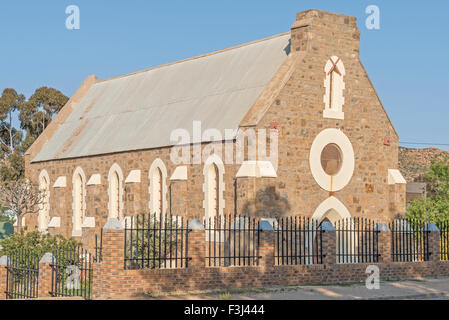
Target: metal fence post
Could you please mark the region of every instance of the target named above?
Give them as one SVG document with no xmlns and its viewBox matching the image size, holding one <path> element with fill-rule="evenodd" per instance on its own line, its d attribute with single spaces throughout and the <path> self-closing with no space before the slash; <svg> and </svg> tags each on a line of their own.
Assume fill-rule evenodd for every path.
<svg viewBox="0 0 449 320">
<path fill-rule="evenodd" d="M 47 298 L 51 297 L 52 287 L 52 270 L 53 266 L 56 262 L 56 261 L 52 253 L 45 253 L 41 260 L 39 262 L 38 288 L 38 298 Z"/>
</svg>

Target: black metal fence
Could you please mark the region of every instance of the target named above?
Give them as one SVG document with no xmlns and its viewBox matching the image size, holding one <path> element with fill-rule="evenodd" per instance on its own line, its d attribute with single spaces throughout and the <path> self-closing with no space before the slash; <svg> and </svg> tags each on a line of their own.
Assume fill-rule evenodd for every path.
<svg viewBox="0 0 449 320">
<path fill-rule="evenodd" d="M 144 215 L 133 217 L 128 221 L 125 222 L 125 250 L 124 254 L 125 258 L 124 268 L 133 270 L 136 269 L 152 269 L 175 268 L 187 268 L 190 259 L 188 255 L 188 237 L 191 230 L 188 226 L 188 221 L 181 217 L 169 215 L 154 215 Z"/>
<path fill-rule="evenodd" d="M 437 224 L 438 229 L 439 227 L 440 233 L 440 260 L 443 261 L 448 261 L 449 259 L 449 223 L 448 221 L 444 221 Z"/>
<path fill-rule="evenodd" d="M 390 223 L 390 227 L 392 234 L 392 262 L 410 262 L 429 261 L 430 257 L 429 246 L 429 232 L 425 230 L 426 223 L 422 221 L 410 219 L 396 219 Z"/>
<path fill-rule="evenodd" d="M 92 293 L 92 282 L 93 272 L 91 263 L 94 258 L 87 250 L 79 246 L 66 246 L 53 251 L 54 261 L 51 265 L 52 271 L 51 289 L 50 294 L 54 297 L 82 297 L 86 299 L 91 299 Z"/>
<path fill-rule="evenodd" d="M 376 223 L 371 220 L 360 218 L 348 218 L 336 222 L 336 226 L 337 256 L 337 263 L 343 264 L 360 263 L 376 263 L 379 261 L 378 238 L 379 233 L 376 229 Z"/>
<path fill-rule="evenodd" d="M 275 225 L 275 263 L 278 265 L 298 265 L 323 264 L 322 233 L 319 229 L 319 225 L 318 221 L 303 217 L 296 217 L 281 218 Z"/>
<path fill-rule="evenodd" d="M 232 215 L 223 215 L 219 217 L 209 218 L 205 218 L 206 244 L 206 265 L 210 267 L 235 266 L 257 266 L 259 263 L 259 257 L 260 231 L 258 227 L 260 219 L 251 217 Z"/>
<path fill-rule="evenodd" d="M 7 268 L 6 289 L 6 299 L 24 299 L 37 298 L 38 296 L 39 263 L 39 256 L 32 251 L 21 249 L 10 256 L 6 267 Z"/>
</svg>

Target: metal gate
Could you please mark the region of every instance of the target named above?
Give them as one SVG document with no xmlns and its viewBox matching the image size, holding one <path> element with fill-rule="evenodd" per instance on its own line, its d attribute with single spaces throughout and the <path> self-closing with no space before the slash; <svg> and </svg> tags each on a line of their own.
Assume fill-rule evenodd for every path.
<svg viewBox="0 0 449 320">
<path fill-rule="evenodd" d="M 38 255 L 28 250 L 22 249 L 11 255 L 6 267 L 7 268 L 6 291 L 6 299 L 30 299 L 38 297 L 39 262 Z"/>
<path fill-rule="evenodd" d="M 54 297 L 82 297 L 86 299 L 91 299 L 92 293 L 92 278 L 93 274 L 91 261 L 95 258 L 86 250 L 78 246 L 69 246 L 61 248 L 54 252 L 55 262 L 51 264 L 52 272 L 51 292 L 49 293 Z"/>
</svg>

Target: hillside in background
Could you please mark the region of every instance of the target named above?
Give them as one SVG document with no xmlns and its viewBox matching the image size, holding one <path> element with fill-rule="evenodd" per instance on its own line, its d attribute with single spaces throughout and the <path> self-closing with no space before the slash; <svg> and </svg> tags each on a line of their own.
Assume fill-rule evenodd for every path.
<svg viewBox="0 0 449 320">
<path fill-rule="evenodd" d="M 404 177 L 408 182 L 412 182 L 421 175 L 425 173 L 430 166 L 431 162 L 435 157 L 444 153 L 449 155 L 449 151 L 444 151 L 437 148 L 417 149 L 411 149 L 400 147 L 399 150 L 399 168 Z"/>
</svg>

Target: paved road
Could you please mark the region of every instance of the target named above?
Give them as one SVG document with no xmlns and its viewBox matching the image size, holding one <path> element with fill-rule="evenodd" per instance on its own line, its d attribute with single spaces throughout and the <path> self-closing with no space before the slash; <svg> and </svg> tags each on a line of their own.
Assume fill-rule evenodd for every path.
<svg viewBox="0 0 449 320">
<path fill-rule="evenodd" d="M 377 299 L 428 299 L 449 300 L 449 277 L 430 278 L 402 281 L 386 281 L 380 283 L 380 289 L 376 290 L 371 290 L 367 289 L 364 283 L 337 285 L 282 287 L 276 287 L 251 290 L 244 290 L 194 295 L 183 295 L 146 298 L 151 299 L 190 300 L 192 299 L 205 300 L 230 299 L 235 300 L 332 300 Z"/>
</svg>

